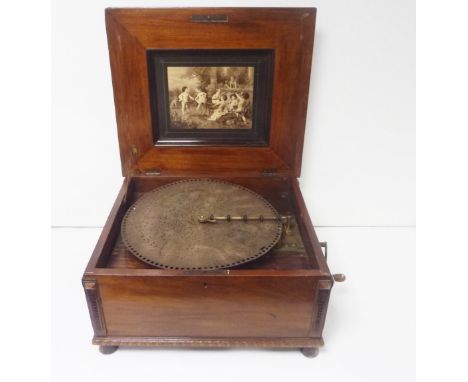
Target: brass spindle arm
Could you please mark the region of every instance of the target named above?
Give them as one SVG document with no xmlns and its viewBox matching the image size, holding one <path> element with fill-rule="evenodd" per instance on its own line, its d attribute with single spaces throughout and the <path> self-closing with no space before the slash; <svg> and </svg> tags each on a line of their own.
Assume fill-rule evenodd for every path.
<svg viewBox="0 0 468 382">
<path fill-rule="evenodd" d="M 229 215 L 223 216 L 219 216 L 211 215 L 207 216 L 201 215 L 198 219 L 199 223 L 212 223 L 225 222 L 240 221 L 247 222 L 252 221 L 256 222 L 273 221 L 281 221 L 283 224 L 286 233 L 290 233 L 291 227 L 292 215 L 270 216 L 265 216 L 261 215 L 255 216 L 250 216 L 246 215 L 240 216 L 233 216 Z"/>
</svg>

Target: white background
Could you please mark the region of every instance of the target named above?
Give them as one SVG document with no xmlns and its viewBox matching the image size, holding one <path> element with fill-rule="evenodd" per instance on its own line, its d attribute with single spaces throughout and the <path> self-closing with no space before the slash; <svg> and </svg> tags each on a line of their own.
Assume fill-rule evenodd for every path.
<svg viewBox="0 0 468 382">
<path fill-rule="evenodd" d="M 255 6 L 314 6 L 318 9 L 311 85 L 301 180 L 303 193 L 314 223 L 319 226 L 413 226 L 415 222 L 415 16 L 413 0 L 318 0 L 314 1 L 257 1 Z M 53 94 L 53 209 L 52 222 L 54 226 L 103 226 L 122 181 L 104 17 L 104 8 L 108 6 L 233 6 L 233 1 L 105 1 L 62 0 L 53 2 Z M 235 1 L 236 6 L 253 6 L 252 1 Z"/>
<path fill-rule="evenodd" d="M 104 7 L 112 6 L 233 6 L 232 1 L 53 1 L 52 110 L 53 163 L 52 202 L 53 248 L 53 372 L 55 381 L 157 379 L 162 381 L 185 380 L 234 380 L 245 379 L 277 381 L 287 378 L 313 378 L 325 381 L 410 381 L 414 379 L 414 246 L 415 202 L 414 135 L 415 35 L 414 5 L 412 1 L 360 0 L 327 0 L 323 1 L 264 1 L 253 4 L 248 1 L 236 1 L 235 6 L 314 6 L 318 8 L 312 77 L 301 181 L 302 190 L 320 238 L 329 242 L 331 271 L 347 273 L 348 281 L 334 288 L 324 335 L 326 345 L 317 359 L 308 360 L 296 352 L 242 351 L 121 350 L 108 357 L 101 356 L 90 344 L 92 332 L 79 279 L 100 231 L 103 224 L 121 184 L 120 164 L 104 20 Z"/>
<path fill-rule="evenodd" d="M 184 379 L 197 380 L 220 379 L 231 372 L 245 380 L 270 380 L 309 379 L 325 375 L 336 376 L 336 370 L 343 370 L 347 380 L 379 381 L 388 374 L 401 376 L 395 380 L 412 380 L 413 359 L 398 363 L 381 350 L 387 345 L 411 355 L 414 343 L 410 321 L 408 331 L 399 336 L 387 331 L 389 323 L 402 324 L 398 309 L 392 310 L 396 300 L 414 305 L 412 287 L 414 269 L 406 267 L 414 258 L 413 250 L 402 236 L 392 235 L 390 241 L 374 236 L 365 248 L 383 261 L 380 266 L 365 262 L 365 252 L 353 249 L 352 242 L 359 242 L 380 230 L 392 233 L 389 228 L 318 228 L 319 236 L 328 238 L 333 245 L 330 261 L 333 270 L 351 272 L 347 283 L 335 289 L 325 332 L 327 344 L 319 358 L 309 361 L 284 352 L 273 353 L 259 362 L 256 353 L 228 352 L 224 364 L 212 361 L 211 355 L 219 352 L 182 352 L 191 363 L 177 367 L 180 353 L 150 351 L 147 356 L 134 355 L 135 362 L 130 363 L 124 358 L 101 358 L 89 344 L 90 327 L 81 289 L 77 289 L 77 279 L 99 233 L 99 229 L 53 229 L 54 255 L 54 340 L 54 369 L 65 370 L 60 361 L 76 362 L 59 381 L 79 380 L 80 374 L 93 381 L 96 375 L 102 380 L 147 380 L 150 369 L 161 380 L 176 380 L 182 371 L 193 372 Z M 417 223 L 417 361 L 418 381 L 467 381 L 466 354 L 468 311 L 466 307 L 467 283 L 463 273 L 467 269 L 468 185 L 466 166 L 468 162 L 466 96 L 468 85 L 468 56 L 466 46 L 468 4 L 463 0 L 419 0 L 418 6 L 417 38 L 418 42 L 417 163 L 418 174 Z M 25 0 L 2 3 L 0 79 L 0 103 L 1 107 L 0 152 L 2 216 L 0 220 L 3 272 L 0 281 L 3 311 L 0 317 L 2 336 L 0 379 L 11 381 L 50 381 L 50 320 L 51 270 L 47 255 L 50 251 L 51 191 L 51 94 L 51 27 L 50 4 L 46 1 Z M 376 304 L 371 313 L 380 315 L 380 321 L 361 321 L 361 325 L 355 325 L 356 319 L 347 320 L 348 314 L 363 311 L 349 306 L 355 302 Z M 376 277 L 387 267 L 387 258 L 393 252 L 408 260 L 386 272 L 387 283 L 365 282 L 369 276 Z M 72 304 L 75 313 L 65 334 L 62 330 L 66 322 L 59 322 L 68 306 L 65 302 Z M 396 280 L 409 285 L 406 301 L 389 286 Z M 346 238 L 334 236 L 348 230 L 364 232 L 364 236 L 351 234 Z M 385 320 L 378 310 L 388 301 L 386 312 L 394 311 Z M 360 346 L 355 351 L 345 352 L 352 342 Z M 349 367 L 356 360 L 355 368 L 341 367 L 343 359 Z M 395 269 L 411 274 L 402 278 Z M 359 291 L 350 284 L 356 281 L 361 285 Z M 353 267 L 355 259 L 357 263 L 370 266 Z M 373 344 L 383 339 L 378 350 Z M 394 228 L 412 234 L 411 229 Z M 204 353 L 206 357 L 203 362 L 197 362 Z M 370 369 L 375 370 L 375 377 L 370 377 Z M 341 313 L 336 310 L 341 305 L 345 311 Z"/>
</svg>

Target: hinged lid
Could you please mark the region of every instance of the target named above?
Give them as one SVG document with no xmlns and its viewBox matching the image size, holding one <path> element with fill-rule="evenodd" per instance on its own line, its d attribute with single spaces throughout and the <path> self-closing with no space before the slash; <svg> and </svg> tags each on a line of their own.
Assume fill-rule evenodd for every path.
<svg viewBox="0 0 468 382">
<path fill-rule="evenodd" d="M 270 175 L 279 174 L 300 175 L 315 24 L 315 8 L 181 8 L 175 9 L 106 9 L 106 21 L 122 167 L 124 176 L 134 173 L 149 174 L 203 173 L 226 172 Z"/>
</svg>

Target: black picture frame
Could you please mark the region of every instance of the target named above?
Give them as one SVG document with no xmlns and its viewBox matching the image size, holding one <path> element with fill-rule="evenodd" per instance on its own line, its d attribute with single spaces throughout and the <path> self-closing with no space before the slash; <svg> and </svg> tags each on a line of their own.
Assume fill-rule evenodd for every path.
<svg viewBox="0 0 468 382">
<path fill-rule="evenodd" d="M 149 49 L 147 53 L 153 139 L 155 145 L 231 145 L 254 146 L 267 146 L 269 141 L 274 63 L 274 50 L 266 49 L 205 49 L 201 50 L 187 49 L 174 50 L 158 49 Z M 251 128 L 245 129 L 230 128 L 188 129 L 171 128 L 170 121 L 170 103 L 167 68 L 172 66 L 187 67 L 231 67 L 254 67 L 254 73 Z"/>
</svg>

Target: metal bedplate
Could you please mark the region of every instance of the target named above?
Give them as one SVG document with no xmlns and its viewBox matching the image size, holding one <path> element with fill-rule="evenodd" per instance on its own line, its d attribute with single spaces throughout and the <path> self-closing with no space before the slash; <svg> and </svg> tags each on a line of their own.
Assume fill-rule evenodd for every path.
<svg viewBox="0 0 468 382">
<path fill-rule="evenodd" d="M 279 216 L 273 206 L 257 193 L 238 185 L 222 181 L 207 179 L 190 179 L 167 184 L 145 194 L 132 205 L 124 216 L 121 227 L 122 240 L 131 253 L 144 262 L 159 268 L 190 270 L 209 270 L 232 267 L 256 259 L 265 254 L 281 239 L 282 225 L 280 221 L 246 222 L 219 222 L 215 224 L 200 224 L 198 218 L 202 215 L 250 215 Z"/>
</svg>

